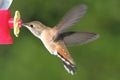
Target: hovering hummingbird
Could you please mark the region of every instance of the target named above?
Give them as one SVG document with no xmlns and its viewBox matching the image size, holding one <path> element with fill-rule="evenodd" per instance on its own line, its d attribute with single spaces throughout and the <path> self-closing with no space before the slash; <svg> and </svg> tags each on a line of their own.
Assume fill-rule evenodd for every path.
<svg viewBox="0 0 120 80">
<path fill-rule="evenodd" d="M 48 27 L 44 25 L 40 22 L 38 21 L 34 21 L 27 23 L 23 24 L 23 26 L 27 27 L 33 34 L 34 35 L 38 38 L 41 39 L 41 40 L 47 49 L 50 53 L 59 57 L 62 61 L 66 70 L 73 75 L 76 71 L 76 65 L 69 53 L 69 52 L 66 46 L 76 45 L 80 45 L 91 41 L 96 39 L 97 37 L 98 39 L 98 34 L 93 33 L 89 32 L 73 32 L 75 31 L 66 32 L 65 30 L 69 28 L 79 21 L 80 21 L 80 20 L 86 12 L 87 7 L 85 6 L 87 5 L 80 5 L 75 7 L 71 10 L 70 10 L 62 20 L 63 21 L 60 21 L 58 25 L 57 25 L 53 28 Z"/>
</svg>

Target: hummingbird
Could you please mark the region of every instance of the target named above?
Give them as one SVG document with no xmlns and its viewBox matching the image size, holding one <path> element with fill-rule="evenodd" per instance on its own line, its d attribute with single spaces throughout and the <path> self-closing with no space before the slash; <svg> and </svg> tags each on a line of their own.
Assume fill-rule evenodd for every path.
<svg viewBox="0 0 120 80">
<path fill-rule="evenodd" d="M 98 38 L 98 34 L 90 32 L 80 32 L 70 31 L 66 31 L 66 30 L 74 25 L 78 22 L 80 21 L 80 19 L 84 16 L 85 12 L 86 14 L 87 6 L 83 4 L 81 5 L 79 5 L 71 9 L 63 18 L 56 26 L 52 28 L 50 27 L 48 27 L 43 24 L 39 21 L 34 21 L 22 24 L 31 32 L 32 32 L 33 35 L 40 39 L 49 52 L 54 55 L 60 58 L 62 61 L 65 68 L 68 72 L 69 73 L 73 75 L 74 73 L 75 75 L 76 69 L 76 64 L 73 59 L 69 53 L 68 48 L 67 50 L 67 46 L 81 45 L 82 44 L 87 43 L 94 40 Z"/>
</svg>

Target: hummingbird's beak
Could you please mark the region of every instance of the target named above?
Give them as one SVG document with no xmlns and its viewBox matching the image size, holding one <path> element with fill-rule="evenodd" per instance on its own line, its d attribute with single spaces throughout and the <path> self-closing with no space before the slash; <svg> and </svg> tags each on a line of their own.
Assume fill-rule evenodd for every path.
<svg viewBox="0 0 120 80">
<path fill-rule="evenodd" d="M 25 27 L 29 25 L 27 23 L 23 23 L 22 26 L 26 26 Z"/>
</svg>

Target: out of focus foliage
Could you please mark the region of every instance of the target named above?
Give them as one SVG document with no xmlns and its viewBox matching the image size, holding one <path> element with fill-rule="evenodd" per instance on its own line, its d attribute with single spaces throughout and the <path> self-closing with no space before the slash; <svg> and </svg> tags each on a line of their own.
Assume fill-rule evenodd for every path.
<svg viewBox="0 0 120 80">
<path fill-rule="evenodd" d="M 72 56 L 76 62 L 78 67 L 77 74 L 73 76 L 67 73 L 63 67 L 61 60 L 54 56 L 50 55 L 48 51 L 45 48 L 41 41 L 35 37 L 24 27 L 21 28 L 21 32 L 19 38 L 14 37 L 14 34 L 13 36 L 14 40 L 14 44 L 10 45 L 0 45 L 0 80 L 120 80 L 120 0 L 14 0 L 13 3 L 10 8 L 13 17 L 15 11 L 18 10 L 22 13 L 21 14 L 23 22 L 27 22 L 35 20 L 38 20 L 48 26 L 55 26 L 61 19 L 68 10 L 77 5 L 82 4 L 86 4 L 88 7 L 87 13 L 80 22 L 70 30 L 94 32 L 100 34 L 100 38 L 95 41 L 92 42 L 81 46 L 72 47 L 68 47 L 69 50 Z M 12 35 L 13 34 L 13 30 L 11 30 Z"/>
</svg>

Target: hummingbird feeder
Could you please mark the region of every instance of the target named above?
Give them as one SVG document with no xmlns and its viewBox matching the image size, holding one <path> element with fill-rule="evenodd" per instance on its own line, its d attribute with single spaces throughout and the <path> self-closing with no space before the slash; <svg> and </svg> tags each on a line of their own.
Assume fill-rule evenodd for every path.
<svg viewBox="0 0 120 80">
<path fill-rule="evenodd" d="M 20 18 L 20 14 L 17 10 L 13 19 L 11 16 L 11 11 L 7 9 L 10 7 L 10 6 L 13 0 L 1 0 L 0 3 L 0 44 L 13 44 L 13 40 L 10 33 L 10 29 L 14 28 L 14 33 L 18 38 L 19 29 L 22 25 L 22 20 Z"/>
</svg>

